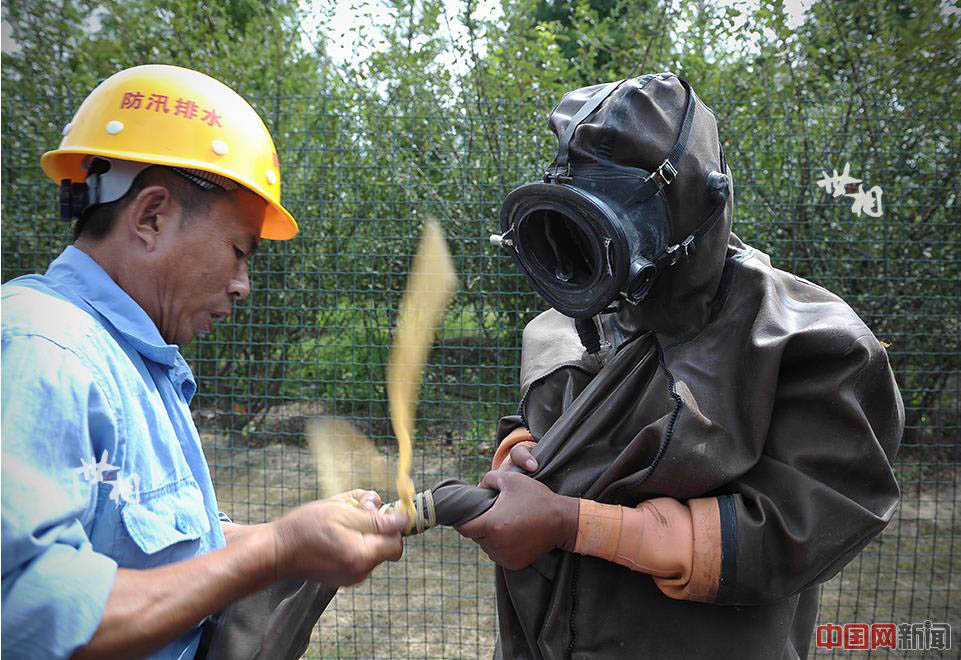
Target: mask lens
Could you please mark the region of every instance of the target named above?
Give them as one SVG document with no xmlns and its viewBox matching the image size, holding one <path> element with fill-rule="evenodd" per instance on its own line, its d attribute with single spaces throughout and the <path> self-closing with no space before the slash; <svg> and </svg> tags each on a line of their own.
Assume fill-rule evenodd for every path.
<svg viewBox="0 0 961 660">
<path fill-rule="evenodd" d="M 539 277 L 554 282 L 555 286 L 583 287 L 591 284 L 598 270 L 598 266 L 591 243 L 586 234 L 572 218 L 556 210 L 550 209 L 540 209 L 531 213 L 518 224 L 517 237 L 525 252 L 532 257 Z"/>
</svg>

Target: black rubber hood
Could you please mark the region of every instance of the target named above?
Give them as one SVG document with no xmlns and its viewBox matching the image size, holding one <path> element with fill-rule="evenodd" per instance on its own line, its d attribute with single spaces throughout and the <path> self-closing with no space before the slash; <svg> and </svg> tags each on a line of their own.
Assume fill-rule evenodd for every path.
<svg viewBox="0 0 961 660">
<path fill-rule="evenodd" d="M 635 326 L 654 300 L 658 311 L 649 318 L 650 328 L 698 323 L 716 292 L 730 228 L 731 188 L 713 114 L 688 84 L 672 74 L 656 74 L 577 89 L 567 94 L 549 116 L 549 126 L 558 138 L 558 152 L 541 182 L 523 185 L 511 192 L 502 206 L 500 244 L 509 247 L 520 269 L 552 307 L 572 318 L 587 318 L 614 307 L 631 317 L 629 324 Z"/>
</svg>

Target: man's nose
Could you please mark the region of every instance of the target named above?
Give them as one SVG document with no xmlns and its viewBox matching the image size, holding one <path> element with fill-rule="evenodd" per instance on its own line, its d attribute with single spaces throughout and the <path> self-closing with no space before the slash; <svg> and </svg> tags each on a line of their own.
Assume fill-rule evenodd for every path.
<svg viewBox="0 0 961 660">
<path fill-rule="evenodd" d="M 240 274 L 232 279 L 231 280 L 228 286 L 228 294 L 233 298 L 243 300 L 249 296 L 250 290 L 250 283 L 248 273 L 245 267 Z"/>
</svg>

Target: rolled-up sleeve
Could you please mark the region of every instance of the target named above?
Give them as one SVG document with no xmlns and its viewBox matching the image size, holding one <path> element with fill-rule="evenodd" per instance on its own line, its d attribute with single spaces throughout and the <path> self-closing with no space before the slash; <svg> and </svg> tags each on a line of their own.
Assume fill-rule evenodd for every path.
<svg viewBox="0 0 961 660">
<path fill-rule="evenodd" d="M 3 336 L 2 373 L 2 546 L 2 623 L 3 657 L 66 658 L 90 640 L 98 626 L 115 579 L 117 564 L 105 555 L 94 551 L 83 524 L 92 519 L 97 502 L 97 482 L 79 468 L 94 460 L 95 447 L 91 436 L 108 427 L 112 409 L 96 376 L 75 354 L 40 336 Z"/>
</svg>

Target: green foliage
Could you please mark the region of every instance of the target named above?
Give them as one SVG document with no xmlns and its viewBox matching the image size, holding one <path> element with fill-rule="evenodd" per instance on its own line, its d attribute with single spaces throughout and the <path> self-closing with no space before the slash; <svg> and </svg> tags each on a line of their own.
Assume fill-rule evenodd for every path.
<svg viewBox="0 0 961 660">
<path fill-rule="evenodd" d="M 254 263 L 252 298 L 221 331 L 190 349 L 203 392 L 196 405 L 231 412 L 229 427 L 241 429 L 279 403 L 318 399 L 331 412 L 372 419 L 385 430 L 383 368 L 396 306 L 423 218 L 438 217 L 448 234 L 462 284 L 428 371 L 423 415 L 481 438 L 497 415 L 512 412 L 516 399 L 516 364 L 522 326 L 541 306 L 507 257 L 490 248 L 485 238 L 499 228 L 499 203 L 513 186 L 540 178 L 557 145 L 544 120 L 564 93 L 578 87 L 667 69 L 686 77 L 716 114 L 736 189 L 735 232 L 772 255 L 776 264 L 822 283 L 846 298 L 886 342 L 904 392 L 911 427 L 948 434 L 958 426 L 960 229 L 957 217 L 961 123 L 957 71 L 961 69 L 961 20 L 936 1 L 818 1 L 802 16 L 790 13 L 782 0 L 765 0 L 753 8 L 694 0 L 502 0 L 498 12 L 473 0 L 454 5 L 442 0 L 352 0 L 358 22 L 349 35 L 357 58 L 334 62 L 324 53 L 338 4 L 301 5 L 297 0 L 196 3 L 179 0 L 5 2 L 4 15 L 18 48 L 3 58 L 3 278 L 42 267 L 64 244 L 68 232 L 54 221 L 54 190 L 38 170 L 37 156 L 55 145 L 70 112 L 97 81 L 128 65 L 162 61 L 196 68 L 222 79 L 248 98 L 270 127 L 282 158 L 285 201 L 303 227 L 297 240 L 269 245 Z M 854 217 L 847 198 L 831 198 L 815 181 L 849 161 L 853 175 L 884 190 L 882 218 Z M 307 18 L 321 21 L 318 34 L 307 33 Z"/>
<path fill-rule="evenodd" d="M 773 252 L 783 266 L 837 291 L 862 315 L 880 338 L 891 343 L 892 360 L 901 384 L 913 439 L 921 429 L 956 426 L 961 353 L 956 337 L 961 308 L 957 263 L 961 262 L 961 229 L 957 221 L 961 127 L 957 73 L 961 66 L 961 17 L 940 10 L 937 2 L 902 3 L 879 0 L 874 2 L 816 2 L 799 27 L 790 27 L 781 2 L 762 3 L 740 38 L 741 52 L 733 67 L 727 97 L 750 101 L 719 105 L 721 131 L 730 141 L 728 153 L 739 189 L 737 228 L 749 240 Z M 853 216 L 848 198 L 833 200 L 815 181 L 848 163 L 865 190 L 876 184 L 883 189 L 884 215 L 880 218 Z"/>
<path fill-rule="evenodd" d="M 673 25 L 670 5 L 660 7 L 652 0 L 567 0 L 549 1 L 543 0 L 535 6 L 534 14 L 540 28 L 545 28 L 556 36 L 561 55 L 574 77 L 585 84 L 594 84 L 599 81 L 623 77 L 620 73 L 628 64 L 638 71 L 646 70 L 666 51 L 663 41 Z"/>
<path fill-rule="evenodd" d="M 288 95 L 323 92 L 327 64 L 323 55 L 301 47 L 301 10 L 296 0 L 265 3 L 255 0 L 234 0 L 218 3 L 200 3 L 183 0 L 146 0 L 141 2 L 65 0 L 58 2 L 14 1 L 4 4 L 4 16 L 18 50 L 3 57 L 4 148 L 22 162 L 9 163 L 4 183 L 4 222 L 7 236 L 19 237 L 14 259 L 4 258 L 4 278 L 40 267 L 68 240 L 68 231 L 54 219 L 55 190 L 38 170 L 37 156 L 59 143 L 60 129 L 86 94 L 100 81 L 124 67 L 147 63 L 168 63 L 197 69 L 225 81 L 248 99 L 265 120 L 283 157 L 285 193 L 296 215 L 311 213 L 311 203 L 298 204 L 297 191 L 307 188 L 309 172 L 288 158 L 311 147 L 291 128 L 299 128 L 290 117 L 285 99 Z M 234 324 L 189 354 L 203 386 L 197 403 L 214 400 L 226 408 L 247 411 L 230 418 L 242 427 L 252 414 L 265 411 L 278 396 L 288 343 L 296 343 L 309 328 L 299 320 L 303 306 L 317 308 L 322 285 L 316 275 L 326 270 L 316 253 L 272 245 L 258 257 L 260 293 L 236 311 Z M 281 339 L 275 327 L 288 327 Z M 9 239 L 3 240 L 6 258 Z"/>
<path fill-rule="evenodd" d="M 288 0 L 266 3 L 255 0 L 232 0 L 216 3 L 201 3 L 184 0 L 145 0 L 131 3 L 118 0 L 65 0 L 59 1 L 13 0 L 4 4 L 5 21 L 11 26 L 11 37 L 20 50 L 4 56 L 3 85 L 13 85 L 21 94 L 39 99 L 48 98 L 55 115 L 63 114 L 62 99 L 84 96 L 96 83 L 120 69 L 137 64 L 166 63 L 199 69 L 219 79 L 229 81 L 244 96 L 303 92 L 304 84 L 319 84 L 322 58 L 301 48 L 300 29 L 301 11 L 297 2 Z"/>
</svg>

